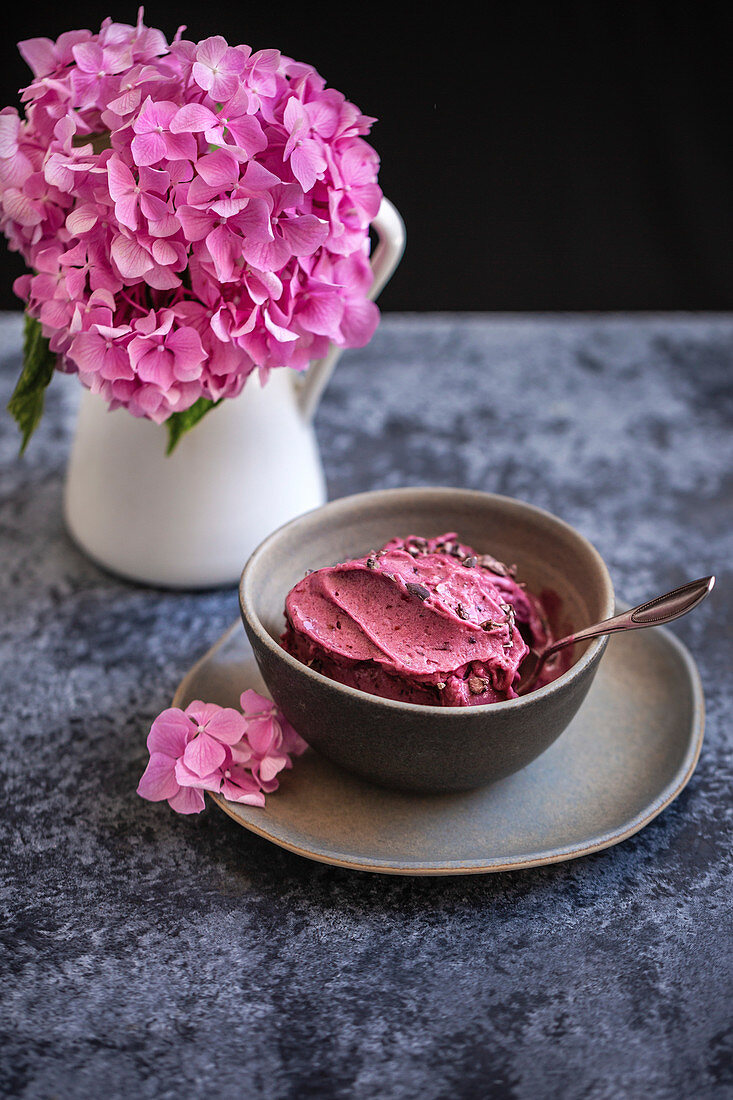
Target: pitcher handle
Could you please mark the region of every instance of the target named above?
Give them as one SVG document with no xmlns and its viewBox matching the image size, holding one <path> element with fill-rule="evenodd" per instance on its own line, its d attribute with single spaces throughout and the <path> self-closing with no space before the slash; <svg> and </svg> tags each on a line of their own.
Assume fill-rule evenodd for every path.
<svg viewBox="0 0 733 1100">
<path fill-rule="evenodd" d="M 378 243 L 371 259 L 373 281 L 367 297 L 375 300 L 394 272 L 399 263 L 405 248 L 405 227 L 399 212 L 389 200 L 383 197 L 377 214 L 371 223 L 378 236 Z M 297 379 L 299 407 L 304 417 L 309 420 L 313 417 L 321 397 L 343 349 L 333 345 L 325 356 L 311 365 L 306 374 Z"/>
</svg>

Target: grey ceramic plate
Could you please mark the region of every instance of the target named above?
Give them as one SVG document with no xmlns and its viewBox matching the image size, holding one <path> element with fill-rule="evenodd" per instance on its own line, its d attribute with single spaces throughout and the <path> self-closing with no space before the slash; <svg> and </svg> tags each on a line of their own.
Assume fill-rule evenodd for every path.
<svg viewBox="0 0 733 1100">
<path fill-rule="evenodd" d="M 704 704 L 698 672 L 689 653 L 670 632 L 657 628 L 611 638 L 591 691 L 572 724 L 546 752 L 525 769 L 493 785 L 469 793 L 432 795 L 403 793 L 376 787 L 339 769 L 310 750 L 298 759 L 264 809 L 240 805 L 215 797 L 216 804 L 247 829 L 299 855 L 338 866 L 391 874 L 440 875 L 505 871 L 572 859 L 613 845 L 639 831 L 678 795 L 692 775 L 703 742 Z M 174 706 L 184 706 L 195 698 L 235 706 L 245 687 L 265 691 L 243 628 L 237 622 L 187 674 L 174 697 Z"/>
</svg>

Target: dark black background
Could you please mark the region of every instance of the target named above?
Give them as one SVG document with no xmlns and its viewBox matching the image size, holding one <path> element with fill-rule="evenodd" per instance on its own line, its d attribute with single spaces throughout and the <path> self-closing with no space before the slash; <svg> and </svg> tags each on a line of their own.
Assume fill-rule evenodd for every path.
<svg viewBox="0 0 733 1100">
<path fill-rule="evenodd" d="M 315 65 L 327 80 L 379 121 L 371 137 L 382 158 L 380 182 L 405 219 L 409 245 L 402 265 L 380 301 L 384 309 L 402 310 L 711 310 L 733 308 L 733 178 L 731 96 L 731 39 L 722 3 L 522 3 L 471 9 L 461 5 L 376 5 L 192 2 L 168 3 L 156 0 L 146 5 L 146 22 L 173 34 L 179 22 L 187 24 L 191 39 L 221 33 L 231 42 L 274 48 Z M 104 15 L 134 23 L 135 4 L 72 0 L 68 3 L 16 5 L 3 19 L 0 102 L 13 105 L 29 74 L 14 45 L 19 38 L 57 34 L 82 25 L 95 31 Z M 0 272 L 0 308 L 17 308 L 10 282 L 22 269 L 18 258 L 4 252 Z"/>
</svg>

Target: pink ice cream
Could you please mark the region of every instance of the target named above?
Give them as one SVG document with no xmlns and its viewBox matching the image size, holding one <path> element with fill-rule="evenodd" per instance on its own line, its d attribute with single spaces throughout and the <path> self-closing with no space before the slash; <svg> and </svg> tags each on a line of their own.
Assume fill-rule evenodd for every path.
<svg viewBox="0 0 733 1100">
<path fill-rule="evenodd" d="M 282 638 L 283 647 L 296 658 L 336 681 L 382 697 L 427 705 L 470 706 L 514 698 L 519 667 L 530 645 L 542 647 L 550 640 L 550 631 L 539 600 L 514 579 L 515 569 L 458 542 L 455 533 L 432 539 L 416 537 L 391 539 L 379 552 L 310 573 L 291 590 L 286 599 L 287 628 Z"/>
</svg>

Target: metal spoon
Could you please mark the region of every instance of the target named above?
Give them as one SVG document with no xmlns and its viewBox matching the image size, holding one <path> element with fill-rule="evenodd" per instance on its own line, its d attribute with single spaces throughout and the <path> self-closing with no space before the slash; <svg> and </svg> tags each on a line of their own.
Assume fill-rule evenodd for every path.
<svg viewBox="0 0 733 1100">
<path fill-rule="evenodd" d="M 520 665 L 520 682 L 516 689 L 520 696 L 532 690 L 548 658 L 563 648 L 607 634 L 665 624 L 689 612 L 705 599 L 715 585 L 715 576 L 709 576 L 688 583 L 641 605 L 556 641 L 541 652 L 531 649 Z"/>
</svg>

